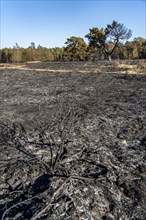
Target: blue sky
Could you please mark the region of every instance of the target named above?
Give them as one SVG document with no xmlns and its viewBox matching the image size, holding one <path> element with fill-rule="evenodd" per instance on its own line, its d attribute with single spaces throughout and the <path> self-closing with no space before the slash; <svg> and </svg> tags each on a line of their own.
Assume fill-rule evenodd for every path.
<svg viewBox="0 0 146 220">
<path fill-rule="evenodd" d="M 124 24 L 128 28 L 132 29 L 133 33 L 131 40 L 135 37 L 142 37 L 146 38 L 146 1 L 144 0 L 100 0 L 81 0 L 83 1 L 75 0 L 70 0 L 66 1 L 62 0 L 55 1 L 47 0 L 4 0 L 0 0 L 1 4 L 0 35 L 0 48 L 9 47 L 13 47 L 17 41 L 19 46 L 24 47 L 28 47 L 32 41 L 36 46 L 39 44 L 46 47 L 60 47 L 65 46 L 66 39 L 72 36 L 76 36 L 83 37 L 89 32 L 89 28 L 96 27 L 100 28 L 105 27 L 114 20 Z"/>
</svg>

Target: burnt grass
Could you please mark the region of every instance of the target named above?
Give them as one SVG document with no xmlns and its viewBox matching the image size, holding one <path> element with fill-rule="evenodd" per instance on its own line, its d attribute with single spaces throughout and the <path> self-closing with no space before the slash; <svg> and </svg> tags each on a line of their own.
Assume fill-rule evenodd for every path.
<svg viewBox="0 0 146 220">
<path fill-rule="evenodd" d="M 146 74 L 130 74 L 110 73 L 106 62 L 102 62 L 103 73 L 95 73 L 97 63 L 85 62 L 64 63 L 58 62 L 45 62 L 27 65 L 32 70 L 6 69 L 0 69 L 0 145 L 1 149 L 0 156 L 0 219 L 5 220 L 37 219 L 62 220 L 66 219 L 81 220 L 146 220 L 146 215 Z M 56 72 L 44 72 L 43 68 L 57 69 Z M 37 67 L 43 71 L 36 71 Z"/>
</svg>

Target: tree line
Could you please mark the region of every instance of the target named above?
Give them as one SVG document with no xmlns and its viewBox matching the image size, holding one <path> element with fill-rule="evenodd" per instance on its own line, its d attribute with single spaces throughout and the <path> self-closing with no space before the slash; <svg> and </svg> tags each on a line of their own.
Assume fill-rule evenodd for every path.
<svg viewBox="0 0 146 220">
<path fill-rule="evenodd" d="M 16 45 L 12 48 L 5 48 L 0 50 L 0 62 L 5 63 L 25 62 L 32 61 L 47 61 L 45 60 L 51 61 L 60 60 L 62 56 L 63 52 L 63 50 L 65 49 L 56 47 L 57 48 L 49 48 L 43 47 L 39 45 L 38 47 L 35 47 L 35 43 L 32 42 L 30 46 L 28 48 L 24 48 L 20 47 L 16 42 Z"/>
<path fill-rule="evenodd" d="M 65 43 L 66 46 L 61 48 L 57 47 L 53 48 L 47 48 L 40 45 L 36 47 L 35 43 L 31 42 L 30 46 L 28 48 L 24 48 L 20 47 L 17 43 L 13 48 L 5 48 L 0 50 L 0 62 L 5 63 L 36 61 L 81 61 L 101 59 L 108 59 L 109 61 L 112 59 L 146 59 L 146 39 L 139 37 L 135 38 L 131 41 L 128 41 L 132 35 L 132 31 L 124 26 L 123 24 L 116 22 L 118 21 L 113 21 L 112 24 L 108 24 L 105 28 L 100 29 L 96 27 L 91 29 L 89 29 L 89 33 L 85 36 L 88 40 L 87 44 L 84 39 L 80 37 L 74 36 L 70 36 Z"/>
</svg>

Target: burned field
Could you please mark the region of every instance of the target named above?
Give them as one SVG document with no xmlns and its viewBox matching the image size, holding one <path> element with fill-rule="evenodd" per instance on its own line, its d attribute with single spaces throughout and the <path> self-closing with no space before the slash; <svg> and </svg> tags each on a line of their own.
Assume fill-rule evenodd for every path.
<svg viewBox="0 0 146 220">
<path fill-rule="evenodd" d="M 142 220 L 146 219 L 146 74 L 132 74 L 120 73 L 117 67 L 109 66 L 105 61 L 99 71 L 96 63 L 82 63 L 46 63 L 26 64 L 27 69 L 7 68 L 0 69 L 0 142 L 1 149 L 0 158 L 0 219 L 29 219 L 33 220 L 37 219 L 62 220 L 66 219 L 113 220 L 137 219 Z"/>
</svg>

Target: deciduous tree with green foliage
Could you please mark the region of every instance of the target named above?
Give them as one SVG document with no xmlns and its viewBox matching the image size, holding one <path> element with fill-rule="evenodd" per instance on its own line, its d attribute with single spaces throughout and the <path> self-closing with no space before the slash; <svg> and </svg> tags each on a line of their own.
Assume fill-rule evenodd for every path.
<svg viewBox="0 0 146 220">
<path fill-rule="evenodd" d="M 105 54 L 109 61 L 111 61 L 111 56 L 114 52 L 120 41 L 128 40 L 132 35 L 132 31 L 131 30 L 126 28 L 123 24 L 116 22 L 118 21 L 113 21 L 112 24 L 108 24 L 106 28 L 98 29 L 100 28 L 96 28 L 88 29 L 91 31 L 84 37 L 88 38 L 90 47 L 94 47 L 99 48 L 101 52 L 101 54 Z M 112 44 L 112 49 L 111 47 Z M 110 48 L 109 46 L 110 44 Z"/>
</svg>

